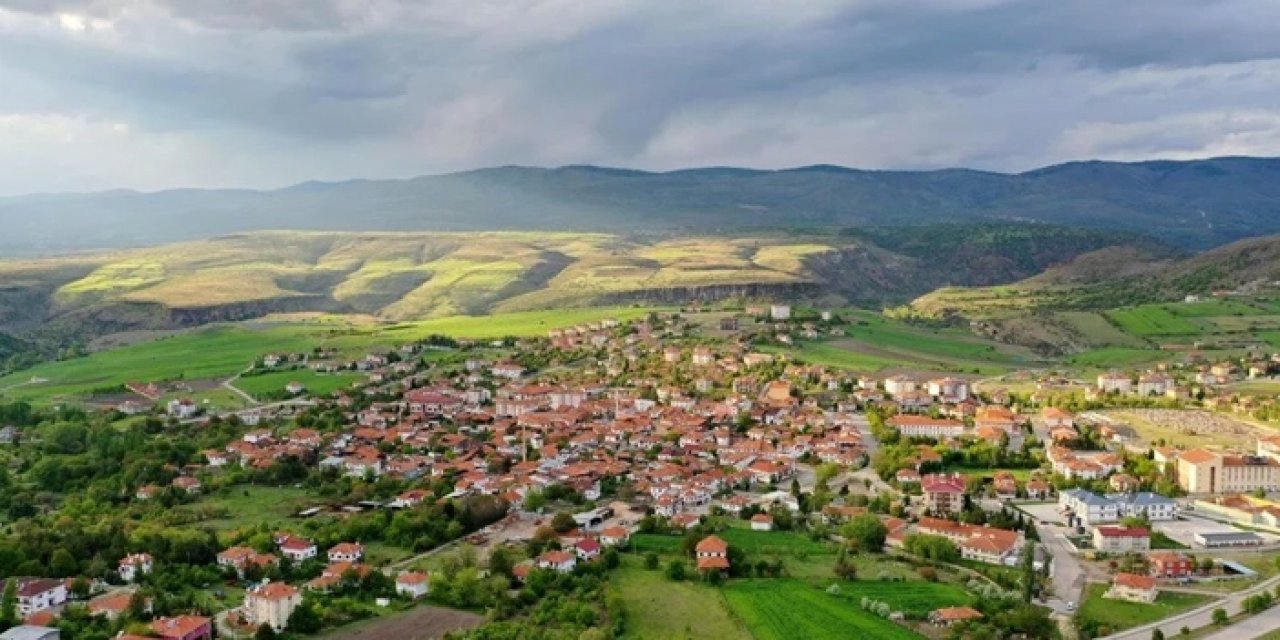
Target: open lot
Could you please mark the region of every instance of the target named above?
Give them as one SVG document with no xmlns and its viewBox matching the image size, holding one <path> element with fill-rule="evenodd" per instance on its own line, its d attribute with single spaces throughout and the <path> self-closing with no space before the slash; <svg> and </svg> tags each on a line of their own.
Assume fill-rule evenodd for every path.
<svg viewBox="0 0 1280 640">
<path fill-rule="evenodd" d="M 1194 536 L 1198 533 L 1237 533 L 1242 530 L 1223 523 L 1196 517 L 1189 517 L 1179 520 L 1154 522 L 1152 525 L 1155 530 L 1178 542 L 1194 549 L 1205 549 L 1194 543 Z M 1270 542 L 1280 539 L 1276 536 L 1263 532 L 1257 532 L 1259 536 Z"/>
<path fill-rule="evenodd" d="M 1204 447 L 1215 449 L 1232 449 L 1251 450 L 1258 435 L 1265 431 L 1260 427 L 1225 415 L 1201 410 L 1150 409 L 1128 409 L 1096 412 L 1119 423 L 1127 424 L 1133 428 L 1141 442 L 1154 443 L 1163 440 L 1167 446 L 1182 446 L 1187 448 Z"/>
</svg>

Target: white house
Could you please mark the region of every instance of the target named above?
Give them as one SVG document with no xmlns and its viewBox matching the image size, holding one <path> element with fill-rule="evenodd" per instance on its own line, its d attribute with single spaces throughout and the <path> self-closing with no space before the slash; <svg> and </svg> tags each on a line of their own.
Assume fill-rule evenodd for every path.
<svg viewBox="0 0 1280 640">
<path fill-rule="evenodd" d="M 126 582 L 133 582 L 143 575 L 148 574 L 152 571 L 153 565 L 153 558 L 148 554 L 142 553 L 128 555 L 121 559 L 118 566 L 118 573 L 121 579 Z"/>
<path fill-rule="evenodd" d="M 425 597 L 429 591 L 429 578 L 426 573 L 409 571 L 402 573 L 396 578 L 396 590 L 397 594 L 404 595 L 414 599 Z"/>
</svg>

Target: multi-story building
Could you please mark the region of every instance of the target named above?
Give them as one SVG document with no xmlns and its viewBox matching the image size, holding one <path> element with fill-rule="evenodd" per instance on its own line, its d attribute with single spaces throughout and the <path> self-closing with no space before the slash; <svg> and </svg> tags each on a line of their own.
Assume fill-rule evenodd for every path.
<svg viewBox="0 0 1280 640">
<path fill-rule="evenodd" d="M 923 437 L 939 439 L 962 436 L 966 430 L 963 422 L 957 420 L 933 418 L 927 416 L 911 415 L 897 415 L 892 417 L 887 421 L 888 425 L 898 430 L 903 437 Z"/>
<path fill-rule="evenodd" d="M 921 484 L 924 495 L 926 508 L 929 512 L 938 514 L 957 513 L 963 510 L 963 501 L 966 485 L 964 476 L 957 474 L 930 474 L 922 477 Z"/>
<path fill-rule="evenodd" d="M 1093 539 L 1094 547 L 1097 551 L 1109 553 L 1119 553 L 1144 552 L 1150 549 L 1150 530 L 1139 527 L 1107 526 L 1099 526 L 1094 529 Z"/>
<path fill-rule="evenodd" d="M 1257 490 L 1274 491 L 1280 488 L 1280 463 L 1275 458 L 1265 455 L 1250 455 L 1224 454 L 1201 449 L 1196 449 L 1180 453 L 1177 463 L 1178 484 L 1189 493 L 1249 493 Z"/>
<path fill-rule="evenodd" d="M 283 582 L 270 582 L 246 592 L 245 597 L 244 609 L 248 618 L 258 625 L 267 624 L 277 631 L 284 630 L 295 608 L 303 601 L 300 590 Z"/>
</svg>

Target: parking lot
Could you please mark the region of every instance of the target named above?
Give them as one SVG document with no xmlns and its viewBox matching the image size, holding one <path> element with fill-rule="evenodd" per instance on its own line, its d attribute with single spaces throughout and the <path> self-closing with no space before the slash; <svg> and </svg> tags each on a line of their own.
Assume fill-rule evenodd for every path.
<svg viewBox="0 0 1280 640">
<path fill-rule="evenodd" d="M 1192 517 L 1181 520 L 1153 522 L 1153 528 L 1157 531 L 1180 543 L 1193 548 L 1203 548 L 1193 542 L 1196 533 L 1238 533 L 1242 530 L 1227 524 L 1201 518 Z M 1275 544 L 1280 538 L 1272 534 L 1261 532 L 1257 532 L 1259 536 L 1263 538 L 1266 544 Z"/>
</svg>

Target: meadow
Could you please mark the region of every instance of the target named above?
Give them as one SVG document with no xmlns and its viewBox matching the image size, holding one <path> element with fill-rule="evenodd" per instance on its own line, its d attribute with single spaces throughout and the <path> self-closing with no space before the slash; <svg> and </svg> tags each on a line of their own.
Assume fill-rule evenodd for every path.
<svg viewBox="0 0 1280 640">
<path fill-rule="evenodd" d="M 237 378 L 234 383 L 235 387 L 260 400 L 269 394 L 285 393 L 286 386 L 295 381 L 305 385 L 307 395 L 327 395 L 336 391 L 350 388 L 352 384 L 365 380 L 367 376 L 360 374 L 343 372 L 333 373 L 321 373 L 305 369 L 278 371 Z"/>
<path fill-rule="evenodd" d="M 1116 347 L 1104 347 L 1089 350 L 1066 357 L 1066 363 L 1082 367 L 1086 367 L 1106 369 L 1121 367 L 1125 367 L 1154 362 L 1171 357 L 1171 353 L 1155 349 L 1140 349 Z"/>
<path fill-rule="evenodd" d="M 749 639 L 753 636 L 740 621 L 731 616 L 724 595 L 719 589 L 697 582 L 673 582 L 667 579 L 660 570 L 641 569 L 639 557 L 624 557 L 623 565 L 610 576 L 610 591 L 622 597 L 628 606 L 624 638 L 640 640 L 663 640 L 677 638 Z"/>
</svg>

